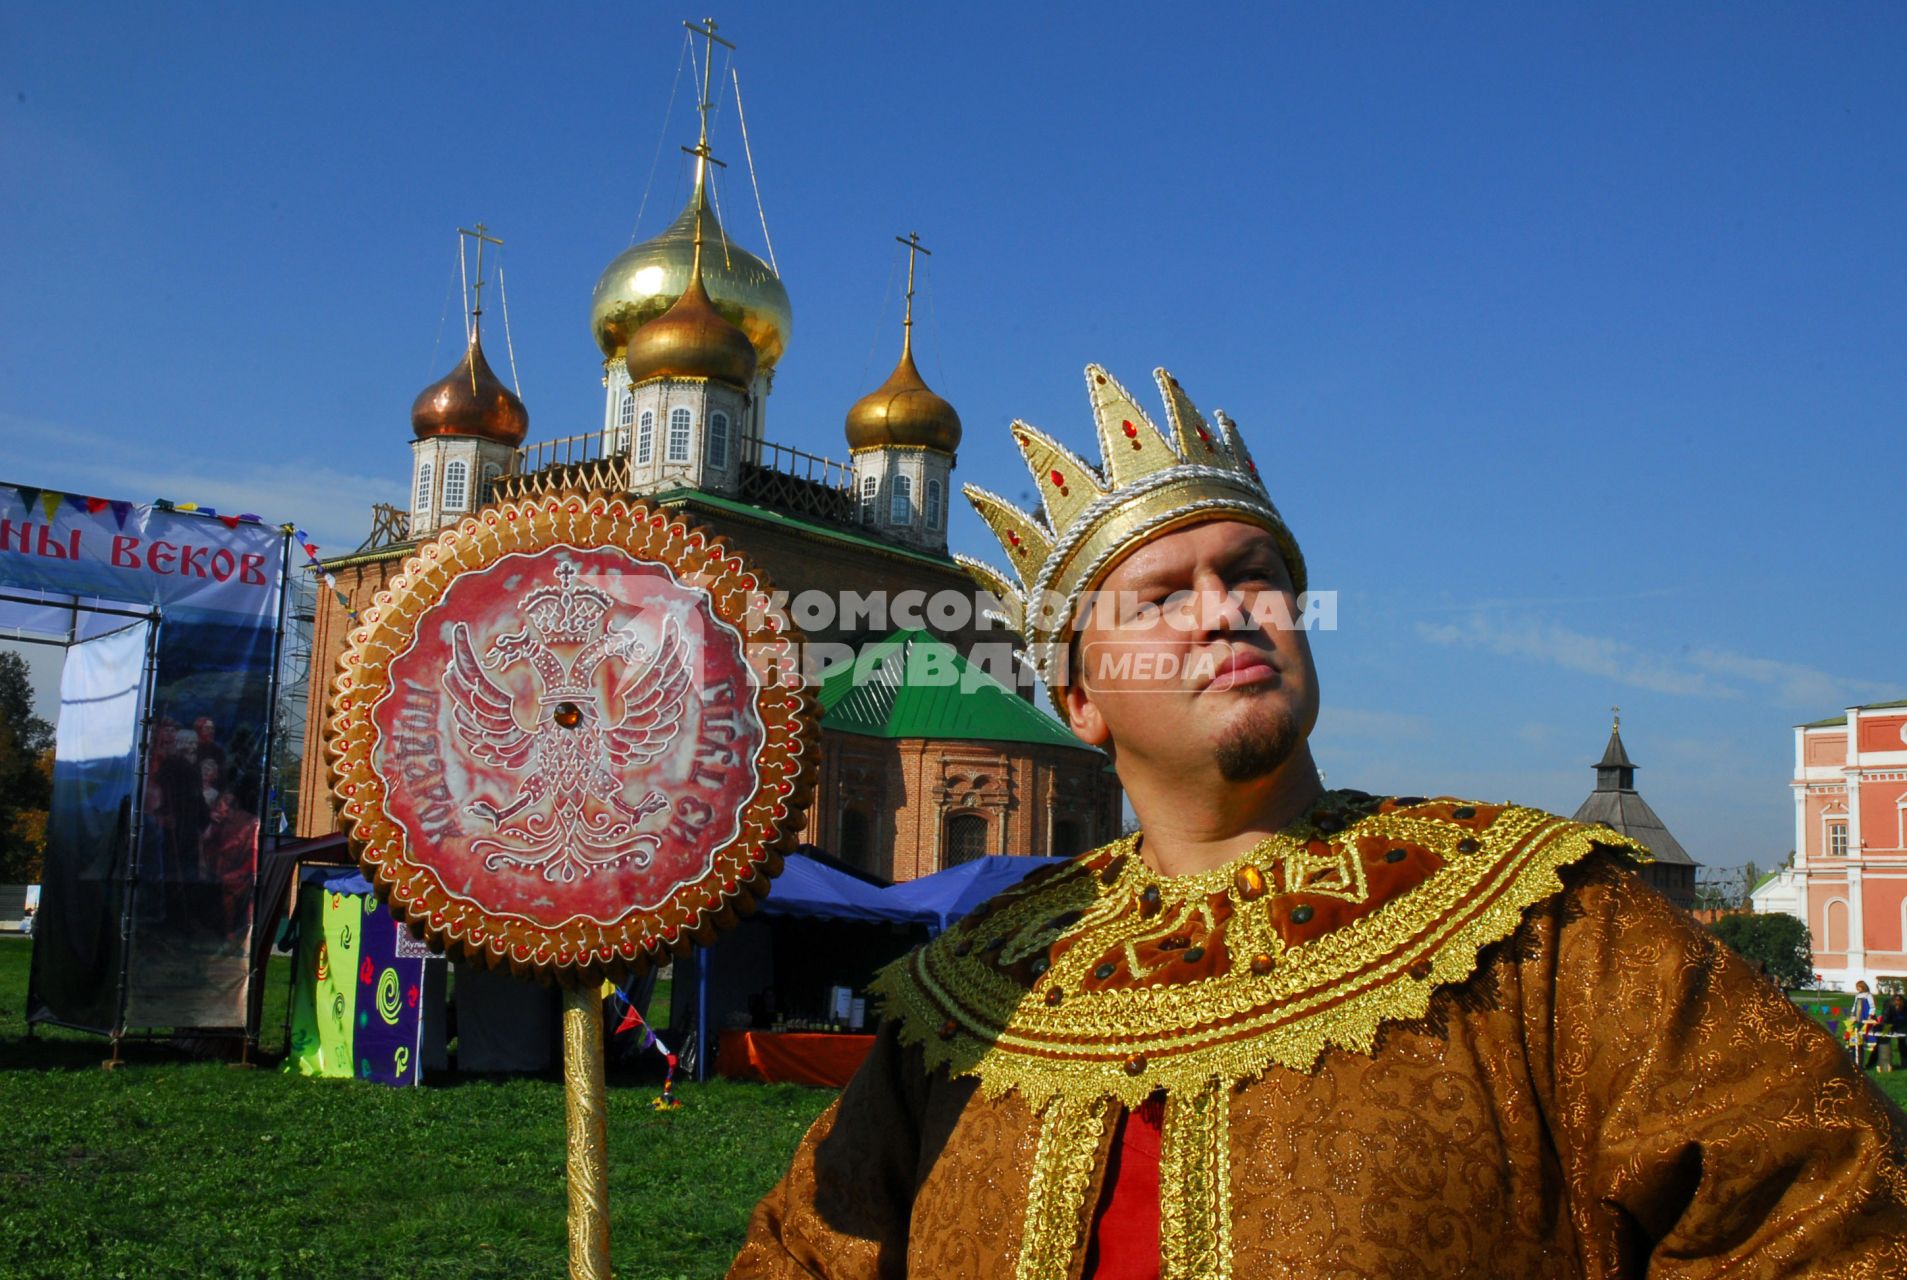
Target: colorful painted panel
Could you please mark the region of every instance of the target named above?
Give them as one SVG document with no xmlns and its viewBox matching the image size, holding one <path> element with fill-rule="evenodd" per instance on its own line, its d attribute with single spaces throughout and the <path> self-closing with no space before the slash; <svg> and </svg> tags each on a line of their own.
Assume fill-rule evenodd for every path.
<svg viewBox="0 0 1907 1280">
<path fill-rule="evenodd" d="M 417 1084 L 421 1053 L 421 1008 L 424 959 L 416 953 L 423 948 L 399 944 L 413 942 L 406 930 L 395 922 L 386 907 L 367 894 L 361 900 L 365 910 L 357 971 L 354 1056 L 358 1077 L 396 1086 Z"/>
<path fill-rule="evenodd" d="M 358 959 L 367 895 L 331 891 L 308 885 L 301 893 L 299 964 L 293 996 L 292 1054 L 287 1067 L 311 1076 L 350 1076 L 356 1074 L 353 1055 L 354 1025 L 358 992 Z"/>
</svg>

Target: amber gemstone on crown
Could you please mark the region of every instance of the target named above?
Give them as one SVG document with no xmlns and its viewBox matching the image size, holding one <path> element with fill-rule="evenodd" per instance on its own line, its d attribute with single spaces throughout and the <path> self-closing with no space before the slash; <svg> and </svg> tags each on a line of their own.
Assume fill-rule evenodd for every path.
<svg viewBox="0 0 1907 1280">
<path fill-rule="evenodd" d="M 1234 877 L 1234 884 L 1240 898 L 1245 901 L 1255 900 L 1263 896 L 1267 889 L 1267 884 L 1263 872 L 1256 866 L 1248 864 L 1239 868 Z"/>
</svg>

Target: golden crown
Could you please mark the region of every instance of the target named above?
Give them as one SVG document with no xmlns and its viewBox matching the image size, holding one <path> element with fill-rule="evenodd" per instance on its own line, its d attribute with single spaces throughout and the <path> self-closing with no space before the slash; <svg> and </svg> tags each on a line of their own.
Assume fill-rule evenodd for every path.
<svg viewBox="0 0 1907 1280">
<path fill-rule="evenodd" d="M 968 484 L 962 490 L 999 539 L 1018 580 L 964 554 L 954 558 L 1004 606 L 1001 620 L 1024 636 L 1034 667 L 1053 690 L 1081 599 L 1127 551 L 1169 530 L 1213 519 L 1240 519 L 1263 526 L 1277 541 L 1296 592 L 1305 591 L 1306 570 L 1299 548 L 1270 498 L 1234 423 L 1220 410 L 1215 428 L 1207 423 L 1171 374 L 1160 368 L 1153 373 L 1164 398 L 1169 434 L 1160 431 L 1127 391 L 1098 365 L 1087 365 L 1085 378 L 1098 429 L 1102 466 L 1095 468 L 1044 433 L 1018 420 L 1010 426 L 1042 497 L 1043 517 L 1030 514 L 990 491 Z"/>
</svg>

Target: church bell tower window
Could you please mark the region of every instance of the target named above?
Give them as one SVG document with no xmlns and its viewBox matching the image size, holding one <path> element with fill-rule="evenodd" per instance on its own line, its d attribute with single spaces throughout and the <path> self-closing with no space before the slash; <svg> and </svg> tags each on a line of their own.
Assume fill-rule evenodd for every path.
<svg viewBox="0 0 1907 1280">
<path fill-rule="evenodd" d="M 685 462 L 689 460 L 689 447 L 693 413 L 686 407 L 677 407 L 670 413 L 666 460 L 670 462 Z"/>
<path fill-rule="evenodd" d="M 928 479 L 925 488 L 925 511 L 924 520 L 927 528 L 937 530 L 941 527 L 943 515 L 941 482 L 937 479 Z"/>
<path fill-rule="evenodd" d="M 635 419 L 635 409 L 633 393 L 626 387 L 619 396 L 616 428 L 611 432 L 608 453 L 613 456 L 628 452 L 630 440 L 630 429 Z"/>
<path fill-rule="evenodd" d="M 890 513 L 891 524 L 900 525 L 911 525 L 913 521 L 913 507 L 911 493 L 911 478 L 905 475 L 896 475 L 893 480 Z"/>
<path fill-rule="evenodd" d="M 874 519 L 877 490 L 877 481 L 875 477 L 869 476 L 862 479 L 861 487 L 860 516 L 862 523 L 872 524 Z"/>
<path fill-rule="evenodd" d="M 728 457 L 729 433 L 729 416 L 722 412 L 716 412 L 710 415 L 707 456 L 709 468 L 718 470 L 726 468 Z"/>
<path fill-rule="evenodd" d="M 468 466 L 463 460 L 453 460 L 446 464 L 444 472 L 444 496 L 443 503 L 445 511 L 464 511 L 468 504 Z"/>
<path fill-rule="evenodd" d="M 432 463 L 426 462 L 419 466 L 414 507 L 419 514 L 431 511 L 434 476 Z"/>
<path fill-rule="evenodd" d="M 646 465 L 652 460 L 655 416 L 653 411 L 644 411 L 640 417 L 637 434 L 635 462 L 639 465 Z"/>
</svg>

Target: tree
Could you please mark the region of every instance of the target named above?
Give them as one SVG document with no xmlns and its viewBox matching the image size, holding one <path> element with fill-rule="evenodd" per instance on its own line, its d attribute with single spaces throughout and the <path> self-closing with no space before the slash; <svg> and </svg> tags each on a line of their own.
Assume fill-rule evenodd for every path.
<svg viewBox="0 0 1907 1280">
<path fill-rule="evenodd" d="M 17 652 L 0 652 L 0 882 L 36 878 L 46 817 L 51 797 L 51 770 L 42 766 L 42 757 L 50 753 L 53 743 L 53 726 L 33 712 L 33 700 L 27 664 Z"/>
<path fill-rule="evenodd" d="M 1814 969 L 1810 934 L 1805 922 L 1784 913 L 1728 915 L 1709 926 L 1713 933 L 1748 962 L 1758 966 L 1785 989 L 1803 988 L 1811 983 Z"/>
</svg>

